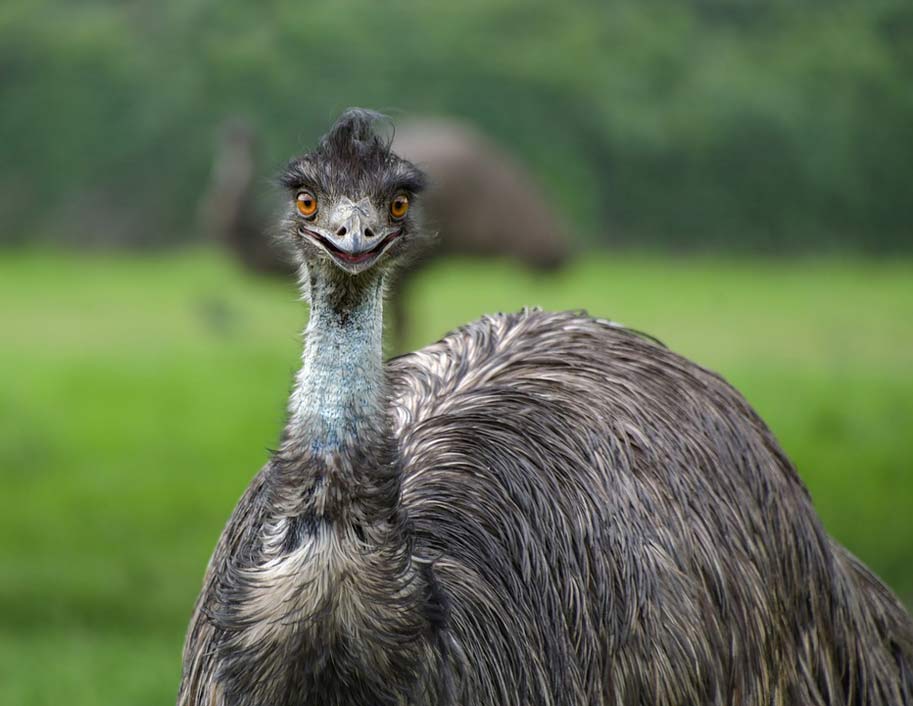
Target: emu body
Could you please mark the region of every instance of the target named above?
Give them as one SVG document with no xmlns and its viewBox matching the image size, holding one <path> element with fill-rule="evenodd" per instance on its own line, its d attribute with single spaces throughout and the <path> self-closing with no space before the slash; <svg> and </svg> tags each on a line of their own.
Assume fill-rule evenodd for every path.
<svg viewBox="0 0 913 706">
<path fill-rule="evenodd" d="M 769 430 L 739 394 L 718 377 L 639 334 L 581 313 L 526 312 L 484 318 L 413 354 L 382 364 L 380 325 L 387 268 L 380 264 L 353 274 L 307 232 L 331 233 L 336 224 L 318 220 L 299 232 L 292 213 L 289 229 L 301 236 L 302 285 L 312 305 L 303 358 L 282 443 L 242 498 L 215 549 L 188 633 L 179 702 L 183 706 L 280 706 L 532 704 L 545 706 L 730 704 L 744 706 L 807 704 L 861 706 L 913 703 L 913 622 L 895 598 L 868 570 L 824 533 L 804 486 Z M 289 169 L 301 179 L 291 189 L 310 188 L 311 170 L 349 167 L 336 181 L 342 193 L 369 192 L 380 182 L 378 205 L 408 182 L 418 191 L 416 177 L 373 137 L 365 113 L 347 113 L 317 151 Z M 407 220 L 395 248 L 408 248 L 416 226 Z"/>
</svg>

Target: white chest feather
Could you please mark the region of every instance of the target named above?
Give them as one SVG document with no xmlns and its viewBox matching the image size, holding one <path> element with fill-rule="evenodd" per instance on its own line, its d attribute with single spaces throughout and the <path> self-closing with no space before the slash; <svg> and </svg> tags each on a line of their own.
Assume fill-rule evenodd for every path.
<svg viewBox="0 0 913 706">
<path fill-rule="evenodd" d="M 322 524 L 293 551 L 285 553 L 282 548 L 289 522 L 284 517 L 269 528 L 264 540 L 264 556 L 261 563 L 241 573 L 250 588 L 243 606 L 242 616 L 250 625 L 242 642 L 280 644 L 316 624 L 317 617 L 330 618 L 321 623 L 320 628 L 348 632 L 357 628 L 357 616 L 364 612 L 363 595 L 359 582 L 363 562 L 351 537 L 341 536 L 332 525 Z"/>
</svg>

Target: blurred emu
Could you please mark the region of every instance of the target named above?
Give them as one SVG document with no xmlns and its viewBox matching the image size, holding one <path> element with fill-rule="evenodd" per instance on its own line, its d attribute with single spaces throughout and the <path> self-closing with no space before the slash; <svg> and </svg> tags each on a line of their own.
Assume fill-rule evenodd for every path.
<svg viewBox="0 0 913 706">
<path fill-rule="evenodd" d="M 424 223 L 438 235 L 435 246 L 417 254 L 423 263 L 441 255 L 458 255 L 511 258 L 536 271 L 549 272 L 563 266 L 570 253 L 565 228 L 554 213 L 552 203 L 518 163 L 484 135 L 456 121 L 426 118 L 397 127 L 394 150 L 420 167 L 428 176 L 428 188 L 424 202 Z M 292 274 L 296 269 L 293 253 L 289 258 L 266 233 L 264 218 L 257 211 L 254 188 L 256 169 L 255 139 L 253 130 L 237 118 L 223 125 L 208 186 L 199 208 L 202 224 L 210 239 L 223 243 L 251 270 L 268 274 Z M 407 287 L 409 274 L 419 270 L 416 263 L 390 283 L 394 288 L 391 299 L 397 344 L 402 345 L 407 334 L 406 313 L 401 292 Z"/>
<path fill-rule="evenodd" d="M 886 587 L 824 531 L 798 474 L 764 423 L 726 381 L 637 333 L 585 314 L 532 311 L 482 318 L 417 353 L 382 363 L 382 301 L 389 272 L 424 239 L 415 211 L 425 179 L 414 165 L 396 156 L 374 130 L 378 115 L 354 109 L 343 114 L 315 150 L 291 161 L 283 177 L 289 205 L 282 227 L 298 256 L 301 287 L 311 304 L 303 355 L 281 444 L 246 491 L 217 544 L 188 630 L 178 704 L 186 706 L 499 705 L 889 705 L 913 704 L 913 621 Z"/>
<path fill-rule="evenodd" d="M 257 170 L 256 135 L 252 127 L 240 118 L 233 118 L 224 122 L 219 131 L 209 183 L 198 206 L 198 217 L 203 230 L 210 240 L 221 243 L 234 253 L 246 267 L 258 272 L 272 274 L 289 273 L 290 266 L 264 235 L 263 219 L 257 205 L 255 182 Z"/>
</svg>

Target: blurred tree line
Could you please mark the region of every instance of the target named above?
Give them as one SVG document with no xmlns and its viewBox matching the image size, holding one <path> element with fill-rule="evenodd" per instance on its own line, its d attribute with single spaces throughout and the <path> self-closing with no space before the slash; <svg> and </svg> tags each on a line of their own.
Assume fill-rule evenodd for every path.
<svg viewBox="0 0 913 706">
<path fill-rule="evenodd" d="M 0 242 L 169 243 L 196 239 L 195 207 L 207 179 L 217 127 L 227 115 L 244 115 L 259 133 L 266 174 L 314 140 L 344 106 L 365 105 L 399 116 L 417 113 L 450 114 L 470 119 L 523 158 L 584 237 L 611 244 L 743 248 L 758 250 L 849 248 L 880 252 L 913 251 L 913 4 L 906 0 L 685 0 L 681 2 L 582 0 L 463 0 L 457 3 L 271 0 L 131 0 L 123 1 L 5 0 L 0 15 Z"/>
</svg>

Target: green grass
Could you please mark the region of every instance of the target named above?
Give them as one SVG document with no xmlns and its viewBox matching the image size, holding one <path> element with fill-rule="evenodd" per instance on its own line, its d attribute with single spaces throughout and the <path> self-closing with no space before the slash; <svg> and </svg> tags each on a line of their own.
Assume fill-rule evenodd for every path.
<svg viewBox="0 0 913 706">
<path fill-rule="evenodd" d="M 289 285 L 252 279 L 208 251 L 156 257 L 80 257 L 41 253 L 0 255 L 0 565 L 0 704 L 162 704 L 174 699 L 183 634 L 209 552 L 237 497 L 276 441 L 307 311 Z M 540 279 L 505 265 L 452 262 L 423 273 L 410 289 L 414 345 L 420 345 L 478 314 L 536 304 L 549 308 L 583 308 L 653 333 L 675 349 L 726 375 L 766 418 L 807 481 L 827 528 L 878 572 L 910 604 L 913 593 L 913 264 L 841 260 L 787 262 L 592 255 L 560 275 Z"/>
</svg>

